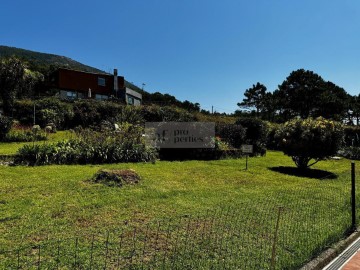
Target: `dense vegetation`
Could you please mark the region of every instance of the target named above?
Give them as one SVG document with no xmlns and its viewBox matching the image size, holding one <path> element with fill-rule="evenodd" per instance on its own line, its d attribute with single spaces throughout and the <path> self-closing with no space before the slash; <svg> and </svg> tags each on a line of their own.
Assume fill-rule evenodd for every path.
<svg viewBox="0 0 360 270">
<path fill-rule="evenodd" d="M 65 64 L 69 67 L 89 71 L 86 66 L 78 65 L 71 60 L 62 57 L 6 47 L 0 47 L 0 94 L 5 115 L 10 116 L 19 121 L 21 125 L 29 126 L 35 123 L 43 128 L 48 125 L 60 129 L 73 129 L 79 126 L 97 131 L 101 130 L 103 126 L 112 126 L 116 124 L 129 123 L 135 125 L 141 125 L 145 122 L 154 121 L 212 121 L 217 123 L 217 146 L 223 150 L 237 149 L 243 144 L 254 144 L 255 154 L 264 154 L 267 146 L 273 149 L 280 149 L 282 143 L 275 135 L 280 126 L 262 122 L 260 119 L 283 123 L 297 117 L 303 119 L 310 117 L 322 117 L 333 120 L 346 121 L 350 124 L 359 123 L 360 118 L 359 109 L 359 96 L 351 96 L 342 88 L 322 78 L 314 72 L 302 69 L 291 72 L 284 82 L 273 92 L 267 92 L 266 86 L 258 83 L 244 92 L 245 98 L 238 105 L 251 111 L 250 113 L 238 112 L 239 118 L 225 116 L 213 115 L 208 112 L 200 110 L 200 104 L 187 101 L 181 102 L 169 94 L 162 94 L 158 92 L 151 94 L 128 82 L 125 84 L 134 88 L 142 93 L 144 106 L 136 108 L 130 108 L 115 102 L 102 102 L 78 100 L 71 102 L 62 101 L 51 97 L 34 100 L 34 96 L 42 91 L 47 75 L 52 69 Z M 341 153 L 348 157 L 356 157 L 359 151 L 357 143 L 359 134 L 355 131 L 351 133 L 345 131 L 345 147 Z M 11 141 L 30 140 L 26 134 L 13 131 L 2 141 Z M 196 151 L 189 158 L 196 158 L 209 154 Z M 6 127 L 4 118 L 2 122 L 3 135 Z M 18 58 L 7 58 L 14 53 Z M 168 155 L 168 151 L 164 151 L 163 156 Z M 184 154 L 175 154 L 180 157 Z"/>
<path fill-rule="evenodd" d="M 11 65 L 7 64 L 10 58 L 11 61 L 17 60 L 21 65 L 23 72 L 27 69 L 27 72 L 33 74 L 33 77 L 36 77 L 36 85 L 31 85 L 31 87 L 24 88 L 20 86 L 18 90 L 11 92 L 19 98 L 52 95 L 52 91 L 43 83 L 48 79 L 52 72 L 61 67 L 88 72 L 97 73 L 107 73 L 100 70 L 83 64 L 66 57 L 52 54 L 42 53 L 27 50 L 4 46 L 0 46 L 0 62 L 6 63 L 4 66 L 8 71 Z M 148 105 L 154 104 L 159 105 L 176 106 L 191 111 L 200 111 L 200 103 L 193 103 L 187 100 L 183 102 L 178 100 L 174 96 L 167 94 L 163 94 L 159 92 L 150 93 L 132 83 L 125 80 L 125 86 L 135 90 L 142 94 L 143 98 L 143 104 Z M 12 81 L 16 83 L 19 79 L 19 75 L 16 75 Z M 8 89 L 12 89 L 15 87 L 10 87 Z M 0 88 L 0 93 L 3 92 Z M 5 109 L 6 112 L 10 110 Z"/>
<path fill-rule="evenodd" d="M 285 122 L 295 117 L 306 118 L 311 117 L 315 118 L 320 116 L 329 119 L 341 121 L 346 119 L 349 124 L 353 124 L 354 120 L 358 126 L 360 123 L 360 95 L 351 96 L 342 88 L 329 81 L 325 81 L 320 75 L 308 70 L 300 69 L 290 73 L 290 74 L 277 89 L 272 92 L 267 92 L 266 86 L 258 82 L 258 83 L 245 91 L 243 101 L 238 103 L 239 108 L 253 111 L 249 114 L 274 122 Z"/>
<path fill-rule="evenodd" d="M 141 127 L 126 124 L 121 126 L 118 130 L 108 130 L 104 129 L 100 132 L 78 129 L 73 138 L 56 143 L 50 144 L 40 144 L 26 145 L 19 149 L 15 161 L 16 164 L 37 165 L 60 164 L 95 164 L 108 163 L 131 162 L 138 162 L 155 161 L 156 155 L 156 151 L 145 144 L 142 136 L 143 132 Z"/>
</svg>

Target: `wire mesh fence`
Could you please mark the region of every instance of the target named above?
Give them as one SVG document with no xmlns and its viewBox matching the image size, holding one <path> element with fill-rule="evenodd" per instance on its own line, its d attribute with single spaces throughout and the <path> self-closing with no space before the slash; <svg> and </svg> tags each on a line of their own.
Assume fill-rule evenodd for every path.
<svg viewBox="0 0 360 270">
<path fill-rule="evenodd" d="M 324 178 L 322 182 L 316 181 L 312 184 L 301 184 L 290 191 L 281 187 L 276 191 L 262 192 L 264 196 L 239 203 L 234 202 L 231 207 L 221 207 L 210 209 L 198 215 L 182 215 L 166 219 L 158 219 L 145 222 L 134 217 L 116 231 L 93 234 L 85 234 L 70 238 L 56 239 L 10 250 L 0 250 L 0 269 L 7 269 L 297 269 L 328 246 L 342 238 L 351 228 L 351 215 L 350 180 L 343 185 L 335 184 L 333 180 Z M 359 203 L 360 192 L 356 193 Z"/>
</svg>

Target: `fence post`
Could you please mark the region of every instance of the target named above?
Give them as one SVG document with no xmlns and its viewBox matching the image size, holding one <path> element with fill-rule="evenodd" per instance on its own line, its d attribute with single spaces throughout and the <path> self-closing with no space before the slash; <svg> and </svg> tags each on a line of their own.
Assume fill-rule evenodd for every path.
<svg viewBox="0 0 360 270">
<path fill-rule="evenodd" d="M 38 269 L 42 268 L 41 267 L 40 265 L 41 263 L 41 246 L 39 243 L 38 250 Z"/>
<path fill-rule="evenodd" d="M 352 216 L 352 227 L 351 227 L 354 232 L 356 229 L 356 201 L 355 194 L 356 196 L 355 188 L 356 190 L 355 183 L 355 163 L 353 160 L 351 163 L 351 198 Z"/>
<path fill-rule="evenodd" d="M 283 207 L 279 207 L 278 210 L 278 214 L 276 224 L 276 228 L 275 228 L 273 244 L 272 248 L 271 265 L 271 270 L 275 270 L 276 260 L 276 250 L 278 234 L 279 229 L 279 225 L 280 221 L 281 213 L 283 211 Z"/>
</svg>

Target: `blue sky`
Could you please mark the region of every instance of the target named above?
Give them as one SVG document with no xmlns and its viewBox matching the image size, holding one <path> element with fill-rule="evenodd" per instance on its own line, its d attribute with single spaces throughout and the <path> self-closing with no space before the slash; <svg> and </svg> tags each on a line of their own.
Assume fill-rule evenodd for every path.
<svg viewBox="0 0 360 270">
<path fill-rule="evenodd" d="M 275 90 L 292 71 L 301 68 L 311 70 L 342 87 L 352 95 L 360 93 L 360 1 L 356 0 L 247 0 L 117 0 L 88 1 L 78 0 L 47 1 L 39 0 L 1 0 L 0 44 L 66 56 L 83 63 L 107 71 L 117 68 L 126 79 L 140 86 L 145 82 L 145 91 L 168 93 L 180 99 L 200 103 L 201 107 L 210 111 L 212 105 L 216 111 L 231 113 L 237 109 L 237 102 L 242 101 L 244 91 L 257 82 L 261 82 L 271 91 Z"/>
</svg>

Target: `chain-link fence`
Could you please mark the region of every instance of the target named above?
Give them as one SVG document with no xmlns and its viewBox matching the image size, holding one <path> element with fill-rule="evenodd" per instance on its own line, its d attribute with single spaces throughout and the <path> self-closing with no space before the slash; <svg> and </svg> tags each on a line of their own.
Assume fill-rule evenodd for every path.
<svg viewBox="0 0 360 270">
<path fill-rule="evenodd" d="M 326 178 L 308 183 L 299 182 L 295 188 L 289 189 L 280 187 L 275 191 L 261 191 L 263 196 L 257 200 L 251 199 L 240 204 L 235 203 L 230 207 L 219 207 L 197 215 L 180 215 L 175 218 L 147 221 L 135 216 L 116 231 L 88 235 L 80 235 L 74 238 L 58 239 L 5 251 L 0 251 L 0 269 L 7 269 L 297 269 L 326 248 L 346 235 L 352 229 L 351 206 L 351 184 L 350 175 L 342 186 L 333 179 Z M 360 191 L 355 195 L 360 203 Z"/>
</svg>

